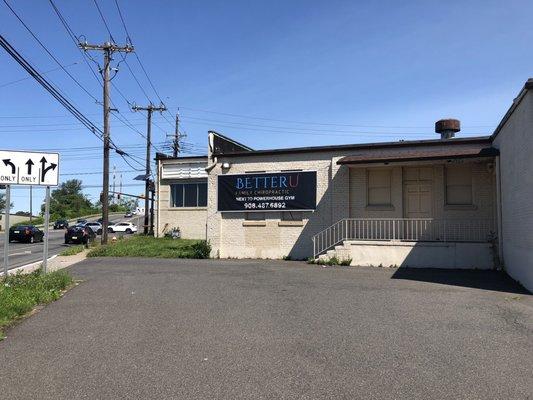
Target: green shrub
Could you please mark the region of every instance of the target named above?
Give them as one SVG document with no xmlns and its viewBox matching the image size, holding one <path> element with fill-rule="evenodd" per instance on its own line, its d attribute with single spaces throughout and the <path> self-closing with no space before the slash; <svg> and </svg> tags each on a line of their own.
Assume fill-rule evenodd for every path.
<svg viewBox="0 0 533 400">
<path fill-rule="evenodd" d="M 315 258 L 314 257 L 310 257 L 306 260 L 307 264 L 315 264 L 316 262 Z"/>
<path fill-rule="evenodd" d="M 59 255 L 62 256 L 68 256 L 75 255 L 83 251 L 85 247 L 83 246 L 85 245 L 75 245 L 77 246 L 73 246 L 69 247 L 61 252 Z"/>
<path fill-rule="evenodd" d="M 327 265 L 331 266 L 335 265 L 339 265 L 339 261 L 337 257 L 333 256 L 335 257 L 332 257 L 327 261 Z"/>
<path fill-rule="evenodd" d="M 352 261 L 351 257 L 350 259 L 343 259 L 340 263 L 341 266 L 350 266 Z"/>
<path fill-rule="evenodd" d="M 104 246 L 100 246 L 90 250 L 87 254 L 88 257 L 141 257 L 164 258 L 209 258 L 211 247 L 208 242 L 202 241 L 185 239 L 155 238 L 151 236 L 137 235 L 128 239 L 119 241 Z"/>
<path fill-rule="evenodd" d="M 192 246 L 194 257 L 191 258 L 202 259 L 206 259 L 210 257 L 211 250 L 211 246 L 209 242 L 204 240 L 196 242 Z"/>
</svg>

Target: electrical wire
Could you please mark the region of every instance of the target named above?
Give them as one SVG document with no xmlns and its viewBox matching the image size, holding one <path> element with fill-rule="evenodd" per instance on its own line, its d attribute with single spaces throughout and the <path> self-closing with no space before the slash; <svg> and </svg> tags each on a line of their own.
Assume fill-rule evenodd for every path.
<svg viewBox="0 0 533 400">
<path fill-rule="evenodd" d="M 67 70 L 52 53 L 42 42 L 16 12 L 7 1 L 8 0 L 3 0 L 4 4 L 8 7 L 13 14 L 30 34 L 45 51 L 62 70 L 72 79 L 77 86 L 81 89 L 96 102 L 99 100 L 93 95 L 69 72 Z"/>
</svg>

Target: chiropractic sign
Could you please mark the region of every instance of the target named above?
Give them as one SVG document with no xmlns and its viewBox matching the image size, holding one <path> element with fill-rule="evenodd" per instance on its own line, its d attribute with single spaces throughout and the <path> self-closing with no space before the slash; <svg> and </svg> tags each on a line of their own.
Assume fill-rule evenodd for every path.
<svg viewBox="0 0 533 400">
<path fill-rule="evenodd" d="M 316 171 L 299 171 L 297 172 L 263 173 L 254 173 L 238 175 L 218 175 L 218 211 L 295 211 L 316 210 L 316 186 L 317 182 Z"/>
<path fill-rule="evenodd" d="M 46 153 L 6 150 L 0 150 L 0 185 L 25 185 L 48 186 L 57 186 L 59 173 L 59 153 Z"/>
</svg>

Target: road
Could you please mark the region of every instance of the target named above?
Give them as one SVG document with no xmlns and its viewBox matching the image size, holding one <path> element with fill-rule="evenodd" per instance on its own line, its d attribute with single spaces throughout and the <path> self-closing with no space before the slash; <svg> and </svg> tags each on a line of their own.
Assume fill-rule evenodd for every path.
<svg viewBox="0 0 533 400">
<path fill-rule="evenodd" d="M 11 269 L 34 262 L 42 260 L 43 254 L 44 243 L 32 243 L 34 244 L 25 243 L 11 242 L 9 250 L 9 269 Z M 71 245 L 64 244 L 64 230 L 56 230 L 50 229 L 49 234 L 49 256 L 58 254 Z M 115 222 L 130 221 L 137 225 L 142 232 L 142 216 L 135 216 L 132 218 L 126 218 L 113 216 L 110 222 Z M 0 272 L 3 272 L 4 262 L 4 249 L 5 233 L 0 233 Z M 92 222 L 98 218 L 88 219 Z M 119 232 L 112 235 L 121 236 Z"/>
</svg>

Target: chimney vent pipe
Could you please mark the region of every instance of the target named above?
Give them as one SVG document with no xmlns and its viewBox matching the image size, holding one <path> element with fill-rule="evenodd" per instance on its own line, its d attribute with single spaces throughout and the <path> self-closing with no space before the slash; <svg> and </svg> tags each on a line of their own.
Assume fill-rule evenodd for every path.
<svg viewBox="0 0 533 400">
<path fill-rule="evenodd" d="M 441 119 L 435 123 L 435 132 L 440 134 L 442 140 L 454 138 L 455 134 L 460 131 L 460 121 L 456 119 Z"/>
</svg>

